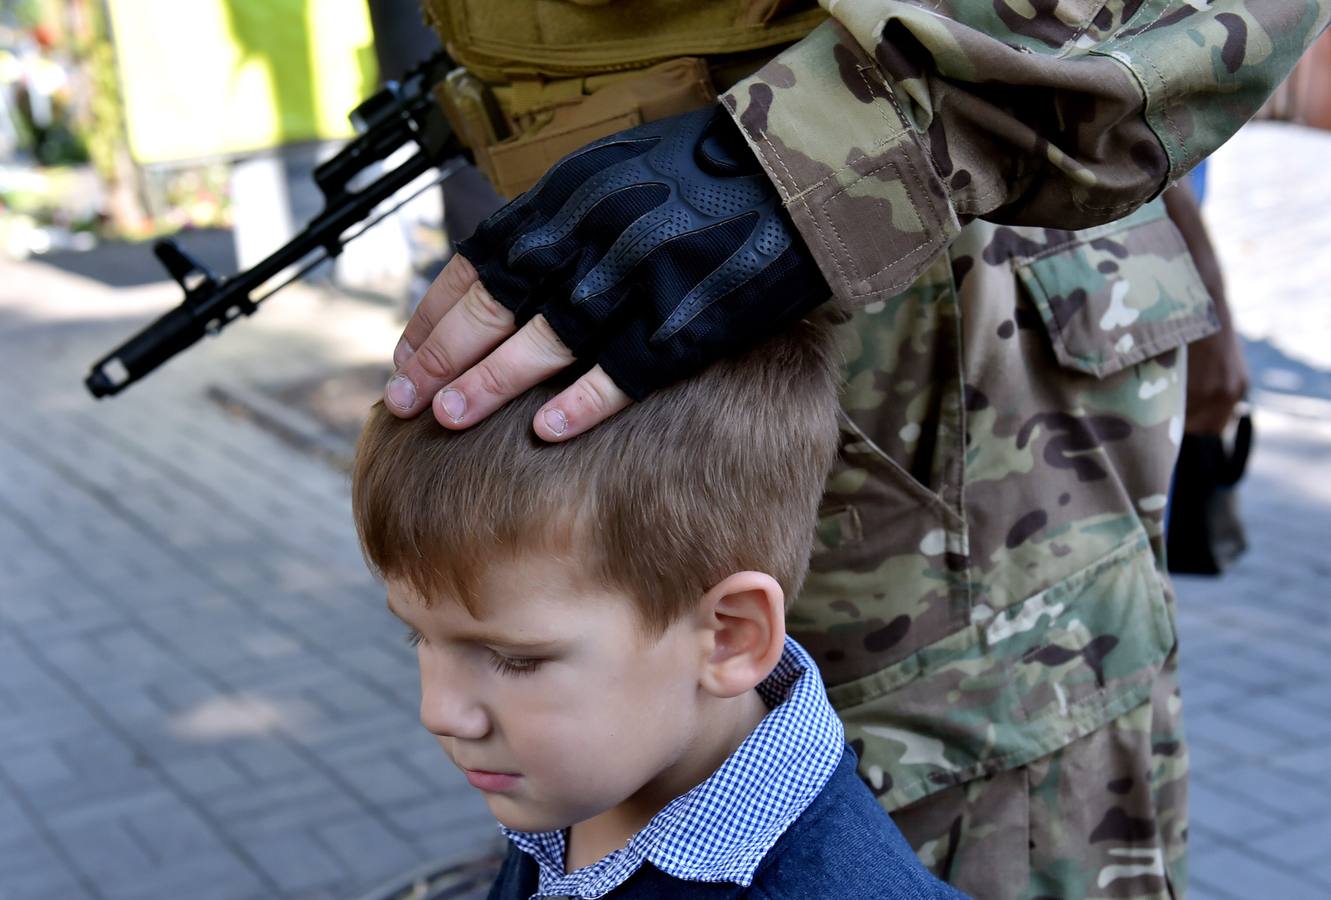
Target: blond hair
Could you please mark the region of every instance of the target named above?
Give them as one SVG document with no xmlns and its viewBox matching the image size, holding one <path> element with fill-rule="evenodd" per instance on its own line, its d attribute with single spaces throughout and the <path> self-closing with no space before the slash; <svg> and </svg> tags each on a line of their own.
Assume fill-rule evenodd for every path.
<svg viewBox="0 0 1331 900">
<path fill-rule="evenodd" d="M 429 604 L 440 596 L 454 599 L 475 615 L 481 604 L 477 586 L 489 567 L 529 552 L 575 553 L 595 583 L 632 597 L 647 635 L 658 635 L 692 608 L 706 591 L 733 572 L 752 570 L 771 574 L 791 600 L 806 576 L 818 505 L 836 447 L 837 372 L 828 317 L 805 321 L 737 357 L 716 363 L 695 377 L 652 394 L 584 434 L 563 444 L 548 444 L 532 435 L 531 420 L 568 379 L 537 387 L 466 431 L 446 431 L 426 412 L 412 420 L 399 420 L 376 403 L 357 446 L 352 488 L 355 521 L 367 562 L 382 578 L 404 580 Z"/>
</svg>

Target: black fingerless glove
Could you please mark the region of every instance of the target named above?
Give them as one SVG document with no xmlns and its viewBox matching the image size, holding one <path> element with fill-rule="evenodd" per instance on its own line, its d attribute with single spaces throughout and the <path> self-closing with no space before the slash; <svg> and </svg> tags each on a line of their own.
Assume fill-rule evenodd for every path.
<svg viewBox="0 0 1331 900">
<path fill-rule="evenodd" d="M 624 392 L 635 400 L 787 327 L 830 296 L 830 291 L 781 204 L 776 191 L 728 115 L 719 107 L 710 107 L 607 136 L 563 158 L 531 189 L 493 215 L 456 249 L 476 267 L 482 283 L 495 299 L 514 312 L 519 325 L 540 312 L 578 359 L 597 362 Z"/>
</svg>

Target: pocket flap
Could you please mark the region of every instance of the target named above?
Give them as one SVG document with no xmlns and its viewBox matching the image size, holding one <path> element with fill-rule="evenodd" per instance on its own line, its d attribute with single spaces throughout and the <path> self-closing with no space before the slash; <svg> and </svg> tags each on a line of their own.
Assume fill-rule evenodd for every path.
<svg viewBox="0 0 1331 900">
<path fill-rule="evenodd" d="M 1018 273 L 1050 335 L 1057 358 L 1064 366 L 1102 377 L 1215 332 L 1220 326 L 1213 304 L 1181 236 L 1160 203 L 1154 203 L 1116 223 L 1082 232 L 1068 233 L 1076 238 L 1030 258 L 1014 260 Z"/>
<path fill-rule="evenodd" d="M 1147 537 L 1140 533 L 1079 572 L 1005 610 L 975 607 L 971 626 L 934 643 L 900 663 L 855 681 L 829 687 L 828 696 L 845 724 L 848 742 L 859 742 L 861 758 L 873 760 L 869 781 L 887 808 L 897 809 L 943 788 L 1023 765 L 1069 744 L 1148 700 L 1159 671 L 1175 643 L 1174 624 Z"/>
</svg>

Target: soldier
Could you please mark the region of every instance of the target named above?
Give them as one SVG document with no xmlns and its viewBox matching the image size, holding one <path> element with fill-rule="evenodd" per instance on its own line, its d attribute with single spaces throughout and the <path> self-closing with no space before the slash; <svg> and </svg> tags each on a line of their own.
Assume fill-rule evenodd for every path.
<svg viewBox="0 0 1331 900">
<path fill-rule="evenodd" d="M 483 224 L 431 287 L 398 345 L 386 405 L 403 417 L 431 408 L 444 427 L 464 429 L 531 385 L 567 369 L 578 377 L 534 417 L 535 434 L 550 441 L 572 438 L 654 388 L 792 321 L 832 294 L 845 306 L 841 458 L 827 485 L 812 573 L 790 616 L 790 631 L 817 659 L 869 784 L 930 868 L 965 891 L 983 897 L 1180 897 L 1186 888 L 1186 751 L 1180 724 L 1173 595 L 1163 567 L 1162 514 L 1182 425 L 1186 344 L 1216 330 L 1215 313 L 1178 232 L 1155 197 L 1232 134 L 1259 106 L 1327 22 L 1331 0 L 1075 0 L 942 4 L 912 0 L 823 0 L 827 12 L 784 0 L 714 2 L 429 0 L 431 18 L 464 70 L 449 79 L 440 100 L 492 182 L 508 196 L 542 182 Z M 707 110 L 718 89 L 725 115 Z"/>
</svg>

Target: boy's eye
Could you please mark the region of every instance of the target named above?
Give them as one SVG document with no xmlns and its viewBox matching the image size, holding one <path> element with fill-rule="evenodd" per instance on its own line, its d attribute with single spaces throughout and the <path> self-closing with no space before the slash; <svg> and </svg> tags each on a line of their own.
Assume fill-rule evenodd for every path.
<svg viewBox="0 0 1331 900">
<path fill-rule="evenodd" d="M 424 637 L 418 630 L 411 626 L 407 626 L 406 632 L 404 636 L 405 641 L 410 647 L 415 648 L 425 641 Z"/>
<path fill-rule="evenodd" d="M 502 674 L 515 676 L 529 674 L 535 671 L 544 660 L 536 658 L 520 658 L 508 657 L 491 650 L 491 662 L 494 668 Z"/>
</svg>

